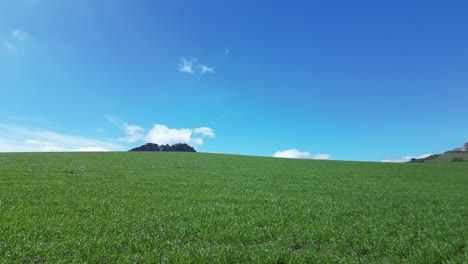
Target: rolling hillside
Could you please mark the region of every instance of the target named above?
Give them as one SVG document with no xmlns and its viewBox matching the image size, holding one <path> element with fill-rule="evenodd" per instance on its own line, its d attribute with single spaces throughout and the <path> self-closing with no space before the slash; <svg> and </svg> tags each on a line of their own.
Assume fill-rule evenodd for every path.
<svg viewBox="0 0 468 264">
<path fill-rule="evenodd" d="M 460 148 L 456 148 L 452 151 L 448 151 L 442 154 L 435 154 L 425 158 L 417 159 L 413 159 L 409 162 L 416 163 L 437 163 L 458 162 L 464 162 L 468 161 L 468 143 L 463 144 Z"/>
<path fill-rule="evenodd" d="M 292 263 L 354 262 L 403 263 L 466 263 L 468 259 L 468 174 L 468 163 L 398 164 L 331 161 L 298 160 L 198 153 L 124 152 L 120 153 L 30 153 L 0 154 L 0 263 L 86 262 L 91 263 Z"/>
<path fill-rule="evenodd" d="M 438 155 L 432 159 L 424 160 L 424 162 L 435 163 L 457 162 L 464 162 L 468 161 L 468 152 L 455 152 L 452 151 L 448 152 Z"/>
</svg>

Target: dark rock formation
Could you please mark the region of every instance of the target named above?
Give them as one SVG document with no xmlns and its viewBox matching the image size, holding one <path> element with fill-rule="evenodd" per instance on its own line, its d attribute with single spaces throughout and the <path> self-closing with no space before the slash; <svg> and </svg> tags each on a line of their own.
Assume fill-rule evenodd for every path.
<svg viewBox="0 0 468 264">
<path fill-rule="evenodd" d="M 146 144 L 136 148 L 131 149 L 130 151 L 146 151 L 167 152 L 196 152 L 196 150 L 192 147 L 184 143 L 180 143 L 172 145 L 168 145 L 168 144 L 164 145 L 160 145 L 152 143 L 148 143 Z"/>
</svg>

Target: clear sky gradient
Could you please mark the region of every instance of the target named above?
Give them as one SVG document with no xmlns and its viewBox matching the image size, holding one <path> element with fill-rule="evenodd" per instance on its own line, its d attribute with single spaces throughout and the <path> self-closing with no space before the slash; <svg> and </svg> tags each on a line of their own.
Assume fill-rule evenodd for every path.
<svg viewBox="0 0 468 264">
<path fill-rule="evenodd" d="M 345 160 L 401 161 L 408 157 L 441 152 L 461 146 L 468 138 L 468 1 L 399 1 L 236 1 L 202 0 L 198 1 L 48 0 L 0 0 L 0 152 L 101 150 L 122 151 L 148 142 L 163 143 L 186 142 L 203 152 Z"/>
</svg>

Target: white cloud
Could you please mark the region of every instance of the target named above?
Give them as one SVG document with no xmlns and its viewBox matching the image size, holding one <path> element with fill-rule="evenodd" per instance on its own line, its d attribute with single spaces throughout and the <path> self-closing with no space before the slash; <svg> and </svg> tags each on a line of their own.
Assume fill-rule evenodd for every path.
<svg viewBox="0 0 468 264">
<path fill-rule="evenodd" d="M 11 34 L 16 40 L 23 41 L 27 40 L 30 36 L 27 32 L 20 30 L 16 29 L 16 30 L 11 31 Z"/>
<path fill-rule="evenodd" d="M 213 68 L 209 68 L 209 67 L 203 65 L 199 65 L 198 67 L 200 70 L 202 74 L 209 73 L 214 74 L 215 72 Z"/>
<path fill-rule="evenodd" d="M 145 129 L 144 128 L 134 125 L 132 125 L 124 124 L 124 128 L 126 133 L 126 137 L 125 138 L 121 138 L 121 140 L 128 143 L 132 143 L 136 141 L 138 141 L 144 138 L 144 134 L 141 133 L 145 131 Z"/>
<path fill-rule="evenodd" d="M 162 144 L 170 144 L 185 143 L 191 145 L 204 145 L 204 138 L 214 138 L 215 136 L 214 130 L 208 127 L 188 128 L 183 128 L 179 129 L 175 128 L 170 128 L 165 125 L 159 124 L 154 124 L 152 128 L 148 130 L 137 125 L 129 125 L 112 116 L 106 116 L 108 121 L 125 131 L 125 137 L 120 138 L 117 140 L 128 143 L 140 142 Z"/>
<path fill-rule="evenodd" d="M 202 136 L 214 137 L 215 135 L 212 129 L 207 127 L 203 127 L 192 129 L 186 128 L 178 129 L 170 128 L 164 125 L 159 124 L 155 124 L 151 130 L 150 130 L 145 138 L 147 142 L 161 144 L 169 144 L 184 143 L 194 145 L 201 145 L 204 143 Z M 197 137 L 196 135 L 200 135 L 201 137 Z"/>
<path fill-rule="evenodd" d="M 62 151 L 77 151 L 86 149 L 91 150 L 106 150 L 113 151 L 121 150 L 122 146 L 106 141 L 77 136 L 66 135 L 46 130 L 35 128 L 28 128 L 10 125 L 8 124 L 0 124 L 0 152 L 39 152 Z"/>
<path fill-rule="evenodd" d="M 190 58 L 192 59 L 188 60 L 184 57 L 182 57 L 179 64 L 178 63 L 179 70 L 180 72 L 187 73 L 192 75 L 198 73 L 202 74 L 203 76 L 206 72 L 207 73 L 215 74 L 214 68 L 203 65 L 197 63 L 199 59 L 195 58 Z"/>
<path fill-rule="evenodd" d="M 103 152 L 110 151 L 106 149 L 101 147 L 87 147 L 83 148 L 79 148 L 74 151 L 83 152 Z"/>
<path fill-rule="evenodd" d="M 329 154 L 316 154 L 318 155 L 314 155 L 313 154 L 312 159 L 323 160 L 329 160 L 331 159 L 331 155 Z"/>
<path fill-rule="evenodd" d="M 414 158 L 416 159 L 420 159 L 425 158 L 432 155 L 433 154 L 422 154 L 424 155 L 416 156 L 406 156 L 398 158 L 395 158 L 387 157 L 381 162 L 397 162 L 395 163 L 407 162 Z"/>
<path fill-rule="evenodd" d="M 55 152 L 60 151 L 63 149 L 55 143 L 50 142 L 46 141 L 40 141 L 32 139 L 27 139 L 24 143 L 27 145 L 36 147 L 40 150 L 37 151 L 46 152 Z"/>
<path fill-rule="evenodd" d="M 197 134 L 201 134 L 205 136 L 207 136 L 211 138 L 215 137 L 214 131 L 211 128 L 207 127 L 202 127 L 194 129 L 194 133 Z"/>
<path fill-rule="evenodd" d="M 179 66 L 179 71 L 186 73 L 192 74 L 196 73 L 195 72 L 193 68 L 193 63 L 197 61 L 197 59 L 195 58 L 191 58 L 193 59 L 188 60 L 183 57 L 181 60 L 181 63 L 177 66 Z"/>
<path fill-rule="evenodd" d="M 288 149 L 290 150 L 281 151 L 277 151 L 273 156 L 273 157 L 282 158 L 287 158 L 306 159 L 314 159 L 327 160 L 331 159 L 331 155 L 327 154 L 320 154 L 314 155 L 308 152 L 304 151 L 300 151 L 296 149 Z"/>
</svg>

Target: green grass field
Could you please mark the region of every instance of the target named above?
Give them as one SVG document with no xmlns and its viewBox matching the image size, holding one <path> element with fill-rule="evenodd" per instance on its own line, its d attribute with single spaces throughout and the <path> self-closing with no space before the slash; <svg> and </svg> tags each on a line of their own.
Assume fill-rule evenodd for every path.
<svg viewBox="0 0 468 264">
<path fill-rule="evenodd" d="M 468 163 L 412 163 L 400 164 L 299 160 L 196 153 L 44 153 L 0 154 L 0 263 L 84 262 L 93 263 L 269 263 L 375 262 L 380 263 L 468 263 Z"/>
</svg>

